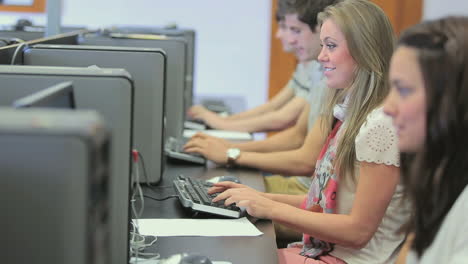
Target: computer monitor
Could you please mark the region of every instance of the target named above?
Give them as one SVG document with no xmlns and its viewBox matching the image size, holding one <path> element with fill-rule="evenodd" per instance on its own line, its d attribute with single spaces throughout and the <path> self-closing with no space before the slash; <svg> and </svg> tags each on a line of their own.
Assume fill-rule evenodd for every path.
<svg viewBox="0 0 468 264">
<path fill-rule="evenodd" d="M 50 108 L 56 108 L 75 109 L 75 100 L 72 82 L 63 82 L 47 88 L 34 93 L 25 97 L 18 99 L 13 102 L 13 107 L 18 108 L 24 108 L 28 107 L 43 108 L 45 107 Z"/>
<path fill-rule="evenodd" d="M 0 144 L 6 151 L 0 152 L 0 160 L 1 176 L 0 193 L 2 216 L 2 238 L 0 243 L 3 262 L 12 264 L 39 263 L 60 264 L 64 263 L 83 264 L 102 264 L 109 263 L 110 256 L 109 247 L 110 240 L 109 203 L 109 156 L 110 138 L 102 120 L 95 111 L 83 111 L 32 109 L 17 110 L 9 108 L 0 110 Z"/>
<path fill-rule="evenodd" d="M 0 65 L 0 106 L 6 106 L 11 107 L 12 102 L 17 99 L 41 90 L 46 87 L 65 81 L 73 81 L 77 110 L 96 110 L 104 119 L 111 133 L 111 139 L 113 143 L 110 155 L 111 170 L 110 187 L 110 211 L 109 216 L 111 225 L 110 244 L 112 259 L 111 263 L 127 264 L 129 243 L 129 210 L 131 161 L 132 133 L 133 93 L 134 95 L 133 81 L 128 72 L 122 69 L 111 69 L 105 68 L 101 69 L 64 67 L 51 67 Z M 41 149 L 31 148 L 31 150 L 43 151 Z"/>
<path fill-rule="evenodd" d="M 184 101 L 186 111 L 193 104 L 194 88 L 195 72 L 196 70 L 194 64 L 195 64 L 196 56 L 195 47 L 196 49 L 196 33 L 194 29 L 167 26 L 165 27 L 155 27 L 133 26 L 122 26 L 116 25 L 104 30 L 105 32 L 112 33 L 117 33 L 132 34 L 130 33 L 148 34 L 163 35 L 171 37 L 176 37 L 183 38 L 187 42 L 186 67 L 186 78 L 185 97 Z"/>
<path fill-rule="evenodd" d="M 167 55 L 166 82 L 166 107 L 165 111 L 166 117 L 166 138 L 170 137 L 181 138 L 184 128 L 183 124 L 186 115 L 186 111 L 184 101 L 184 96 L 186 81 L 186 72 L 187 42 L 182 38 L 163 36 L 159 36 L 147 34 L 128 34 L 112 33 L 108 36 L 103 36 L 95 34 L 85 34 L 80 40 L 80 45 L 101 45 L 108 46 L 131 47 L 158 48 L 162 49 Z"/>
<path fill-rule="evenodd" d="M 45 37 L 45 32 L 46 28 L 43 26 L 26 26 L 21 30 L 17 29 L 14 25 L 10 26 L 2 26 L 0 29 L 0 38 L 21 39 L 19 40 L 28 41 L 40 39 Z M 60 31 L 66 33 L 85 29 L 85 27 L 72 27 L 66 26 L 60 28 Z"/>
<path fill-rule="evenodd" d="M 130 73 L 134 82 L 135 90 L 133 119 L 134 123 L 133 131 L 135 148 L 139 150 L 145 161 L 147 177 L 140 177 L 141 181 L 155 183 L 160 182 L 164 167 L 163 139 L 164 135 L 164 101 L 166 65 L 166 55 L 161 49 L 145 48 L 93 46 L 64 45 L 34 45 L 24 51 L 24 65 L 68 66 L 83 67 L 93 65 L 100 67 L 124 68 Z"/>
<path fill-rule="evenodd" d="M 37 39 L 45 37 L 44 36 L 44 32 L 34 31 L 26 31 L 6 30 L 0 30 L 0 36 L 1 38 L 14 39 L 19 39 L 25 41 L 33 40 Z"/>
<path fill-rule="evenodd" d="M 25 42 L 20 42 L 13 44 L 5 46 L 0 45 L 0 64 L 5 65 L 15 64 L 19 64 L 23 61 L 22 52 L 28 45 L 32 45 L 36 43 L 51 44 L 59 43 L 61 44 L 76 45 L 78 41 L 79 36 L 85 32 L 87 32 L 85 29 L 80 31 L 75 31 L 61 34 L 49 37 L 30 40 Z"/>
</svg>

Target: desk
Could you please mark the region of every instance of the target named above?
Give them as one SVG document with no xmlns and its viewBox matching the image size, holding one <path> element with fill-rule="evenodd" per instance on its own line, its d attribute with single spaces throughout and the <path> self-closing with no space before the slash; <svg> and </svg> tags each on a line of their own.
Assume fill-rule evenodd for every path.
<svg viewBox="0 0 468 264">
<path fill-rule="evenodd" d="M 255 223 L 256 227 L 265 234 L 258 237 L 159 237 L 157 242 L 151 247 L 146 250 L 146 252 L 155 252 L 160 253 L 163 258 L 167 257 L 171 255 L 185 252 L 190 253 L 199 253 L 207 256 L 213 260 L 223 260 L 232 262 L 234 264 L 262 264 L 260 263 L 270 264 L 277 263 L 276 246 L 274 229 L 270 220 L 260 220 Z M 189 175 L 193 177 L 205 179 L 229 173 L 236 176 L 245 184 L 262 191 L 264 190 L 263 178 L 258 171 L 246 169 L 227 170 L 226 168 L 217 168 L 210 166 L 211 168 L 168 163 L 166 166 L 166 171 L 159 188 L 144 188 L 144 193 L 156 198 L 160 198 L 175 194 L 175 192 L 172 187 L 172 180 L 179 174 Z M 160 202 L 145 198 L 145 209 L 143 214 L 143 218 L 192 218 L 190 211 L 185 210 L 180 204 L 179 199 L 171 199 Z M 160 187 L 170 186 L 170 188 L 162 188 Z"/>
</svg>

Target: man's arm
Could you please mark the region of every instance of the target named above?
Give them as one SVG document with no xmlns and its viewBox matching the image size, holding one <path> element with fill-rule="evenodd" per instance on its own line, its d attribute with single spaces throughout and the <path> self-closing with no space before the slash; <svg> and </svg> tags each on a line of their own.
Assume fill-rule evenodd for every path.
<svg viewBox="0 0 468 264">
<path fill-rule="evenodd" d="M 308 117 L 309 109 L 307 105 L 301 114 L 299 119 L 294 126 L 278 133 L 264 140 L 258 141 L 251 141 L 240 143 L 235 143 L 230 141 L 205 134 L 201 132 L 191 138 L 195 140 L 198 139 L 210 141 L 206 148 L 215 148 L 217 145 L 220 152 L 224 152 L 229 148 L 238 148 L 242 151 L 257 152 L 265 152 L 284 151 L 296 149 L 302 146 L 307 135 L 308 125 Z M 212 152 L 211 150 L 207 150 L 207 152 Z"/>
<path fill-rule="evenodd" d="M 298 120 L 294 126 L 282 131 L 281 131 L 274 135 L 263 140 L 238 143 L 231 143 L 230 147 L 234 148 L 238 148 L 242 151 L 259 152 L 265 152 L 284 151 L 296 149 L 300 148 L 303 144 L 307 135 L 308 129 L 308 119 L 310 107 L 306 104 Z"/>
<path fill-rule="evenodd" d="M 298 149 L 287 151 L 268 153 L 262 153 L 243 151 L 240 156 L 236 161 L 237 164 L 285 175 L 311 175 L 315 168 L 315 164 L 321 149 L 326 139 L 327 132 L 322 128 L 320 117 L 315 123 L 313 127 L 308 134 L 304 144 Z M 190 152 L 196 152 L 217 163 L 222 164 L 227 162 L 226 152 L 229 147 L 225 145 L 217 139 L 200 134 L 192 138 L 185 146 L 185 151 Z"/>
<path fill-rule="evenodd" d="M 227 117 L 220 117 L 217 113 L 210 111 L 204 107 L 200 105 L 192 106 L 188 111 L 188 115 L 193 118 L 202 120 L 206 122 L 206 119 L 215 120 L 240 120 L 246 118 L 254 117 L 265 113 L 273 111 L 282 107 L 283 106 L 294 97 L 294 90 L 286 85 L 281 91 L 270 100 L 265 103 L 254 108 L 243 112 L 231 115 Z"/>
<path fill-rule="evenodd" d="M 292 99 L 293 99 L 295 95 L 293 89 L 286 86 L 283 89 L 267 102 L 251 109 L 235 114 L 229 116 L 224 119 L 229 120 L 238 120 L 253 117 L 269 112 L 279 109 L 288 103 Z"/>
<path fill-rule="evenodd" d="M 205 119 L 204 118 L 205 123 L 214 128 L 218 129 L 248 132 L 260 132 L 280 130 L 284 129 L 294 124 L 302 111 L 307 104 L 306 100 L 302 98 L 296 97 L 291 100 L 285 105 L 279 109 L 274 111 L 265 113 L 257 116 L 238 120 L 229 120 L 213 115 L 207 115 Z"/>
<path fill-rule="evenodd" d="M 242 152 L 240 156 L 236 161 L 236 164 L 249 167 L 257 168 L 261 170 L 284 175 L 310 176 L 315 171 L 315 163 L 324 144 L 326 139 L 327 133 L 322 126 L 319 118 L 308 134 L 303 145 L 299 148 L 294 150 L 268 153 Z"/>
</svg>

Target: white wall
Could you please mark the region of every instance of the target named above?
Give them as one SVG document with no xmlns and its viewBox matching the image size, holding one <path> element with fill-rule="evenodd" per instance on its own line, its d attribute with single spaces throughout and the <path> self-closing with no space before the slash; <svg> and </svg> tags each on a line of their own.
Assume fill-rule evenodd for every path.
<svg viewBox="0 0 468 264">
<path fill-rule="evenodd" d="M 195 78 L 195 88 L 197 93 L 209 94 L 240 95 L 245 96 L 249 108 L 266 101 L 268 88 L 270 37 L 270 20 L 271 0 L 241 0 L 231 1 L 209 0 L 128 0 L 62 0 L 62 24 L 69 26 L 84 26 L 95 28 L 111 25 L 162 25 L 174 22 L 181 27 L 193 28 L 197 32 Z M 42 14 L 17 14 L 16 13 L 0 13 L 0 25 L 7 25 L 12 24 L 19 18 L 29 18 L 36 24 L 45 25 L 46 17 Z"/>
<path fill-rule="evenodd" d="M 423 19 L 434 19 L 449 15 L 468 15 L 468 1 L 464 0 L 424 0 Z"/>
</svg>

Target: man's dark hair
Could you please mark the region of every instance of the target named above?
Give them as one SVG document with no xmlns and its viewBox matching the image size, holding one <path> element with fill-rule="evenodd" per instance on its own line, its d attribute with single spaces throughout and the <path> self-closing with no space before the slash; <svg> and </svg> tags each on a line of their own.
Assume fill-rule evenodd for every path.
<svg viewBox="0 0 468 264">
<path fill-rule="evenodd" d="M 324 11 L 326 7 L 333 5 L 342 1 L 340 0 L 286 0 L 288 3 L 293 5 L 293 13 L 297 14 L 299 20 L 304 23 L 308 24 L 313 33 L 315 31 L 318 24 L 317 17 L 320 12 Z"/>
<path fill-rule="evenodd" d="M 296 11 L 294 4 L 295 1 L 291 0 L 278 0 L 277 3 L 278 3 L 277 7 L 276 16 L 276 20 L 279 21 L 283 20 L 285 19 L 285 15 L 293 13 L 297 12 Z"/>
</svg>

